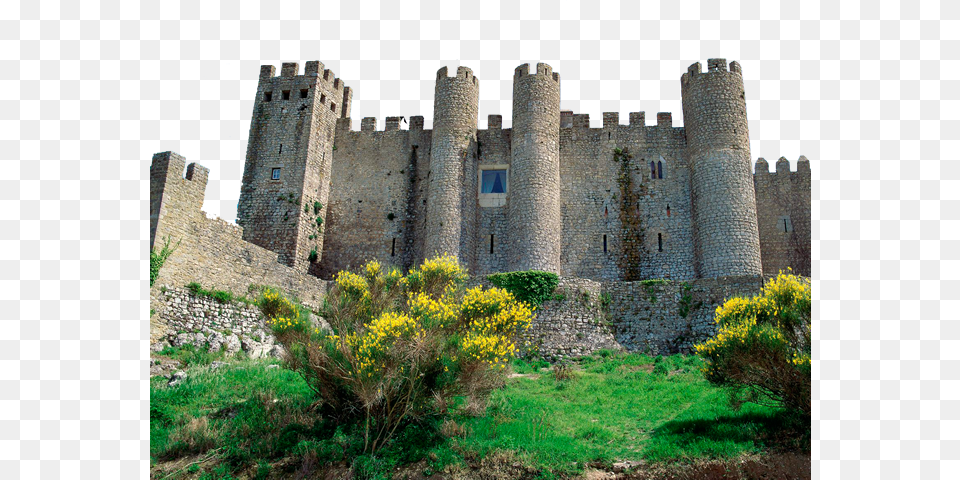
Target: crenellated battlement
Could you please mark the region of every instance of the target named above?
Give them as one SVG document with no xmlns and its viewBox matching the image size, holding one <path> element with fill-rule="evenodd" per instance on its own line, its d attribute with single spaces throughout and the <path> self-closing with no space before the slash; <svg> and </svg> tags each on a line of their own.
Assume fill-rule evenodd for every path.
<svg viewBox="0 0 960 480">
<path fill-rule="evenodd" d="M 437 81 L 451 81 L 456 79 L 465 80 L 476 86 L 479 86 L 479 81 L 477 77 L 475 77 L 473 71 L 469 67 L 461 66 L 457 68 L 456 76 L 448 76 L 449 68 L 445 66 L 438 70 L 437 75 Z"/>
<path fill-rule="evenodd" d="M 557 82 L 561 81 L 558 73 L 553 72 L 552 67 L 545 63 L 538 63 L 536 69 L 536 73 L 530 74 L 530 63 L 526 63 L 519 66 L 515 69 L 514 80 L 515 82 L 529 76 L 545 76 L 551 78 Z"/>
<path fill-rule="evenodd" d="M 296 101 L 319 104 L 328 109 L 340 118 L 349 117 L 353 91 L 332 71 L 324 68 L 323 63 L 315 60 L 306 62 L 304 71 L 301 75 L 298 62 L 286 62 L 281 65 L 280 74 L 276 75 L 276 68 L 272 65 L 261 65 L 257 98 L 258 104 L 281 105 L 277 108 L 283 109 L 283 104 L 271 103 L 278 102 Z"/>
<path fill-rule="evenodd" d="M 282 63 L 281 68 L 280 75 L 276 76 L 276 68 L 272 65 L 261 65 L 260 80 L 271 80 L 283 78 L 288 79 L 299 77 L 306 80 L 310 80 L 319 79 L 321 84 L 327 89 L 339 92 L 342 95 L 346 87 L 343 81 L 332 71 L 328 69 L 324 69 L 324 63 L 315 60 L 306 62 L 304 72 L 301 76 L 299 72 L 299 63 L 295 62 L 288 62 Z"/>
<path fill-rule="evenodd" d="M 361 125 L 360 132 L 380 132 L 403 131 L 424 131 L 424 116 L 417 115 L 409 117 L 407 129 L 401 128 L 407 117 L 401 116 L 391 116 L 385 117 L 384 128 L 378 131 L 378 121 L 376 117 L 365 117 L 361 119 Z M 338 130 L 349 132 L 355 132 L 352 127 L 351 119 L 342 119 L 342 124 L 338 123 Z"/>
<path fill-rule="evenodd" d="M 730 74 L 735 74 L 742 77 L 742 70 L 740 65 L 736 60 L 729 63 L 729 71 L 726 59 L 718 58 L 714 58 L 707 61 L 708 71 L 704 74 L 700 61 L 689 66 L 687 72 L 682 75 L 681 82 L 684 83 L 698 79 L 705 75 L 729 73 Z"/>
<path fill-rule="evenodd" d="M 771 174 L 769 167 L 769 163 L 762 157 L 758 158 L 755 164 L 755 175 L 767 174 L 770 175 L 782 175 L 800 173 L 805 173 L 809 175 L 810 171 L 810 165 L 809 161 L 805 156 L 801 155 L 797 161 L 795 170 L 791 170 L 791 165 L 789 160 L 784 157 L 780 157 L 775 164 L 775 171 Z"/>
<path fill-rule="evenodd" d="M 603 112 L 603 121 L 601 129 L 612 129 L 620 127 L 640 128 L 649 127 L 653 127 L 675 129 L 681 129 L 684 127 L 673 127 L 672 112 L 659 112 L 657 115 L 657 123 L 653 125 L 647 125 L 645 112 L 629 112 L 629 123 L 626 125 L 620 123 L 620 112 Z M 590 125 L 590 114 L 586 113 L 575 113 L 570 112 L 564 114 L 570 117 L 569 123 L 561 123 L 561 129 L 580 128 L 592 128 Z"/>
</svg>

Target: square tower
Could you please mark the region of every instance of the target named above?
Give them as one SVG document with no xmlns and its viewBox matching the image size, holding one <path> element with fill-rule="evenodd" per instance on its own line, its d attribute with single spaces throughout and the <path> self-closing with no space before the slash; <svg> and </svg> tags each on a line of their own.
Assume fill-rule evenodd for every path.
<svg viewBox="0 0 960 480">
<path fill-rule="evenodd" d="M 262 65 L 250 128 L 247 153 L 238 208 L 238 224 L 243 227 L 243 239 L 278 253 L 280 262 L 302 271 L 310 271 L 310 265 L 319 261 L 322 244 L 335 132 L 337 118 L 348 118 L 352 93 L 330 70 L 325 70 L 319 61 L 307 62 L 304 74 L 300 76 L 298 63 L 283 63 L 280 76 L 275 76 L 275 66 Z"/>
</svg>

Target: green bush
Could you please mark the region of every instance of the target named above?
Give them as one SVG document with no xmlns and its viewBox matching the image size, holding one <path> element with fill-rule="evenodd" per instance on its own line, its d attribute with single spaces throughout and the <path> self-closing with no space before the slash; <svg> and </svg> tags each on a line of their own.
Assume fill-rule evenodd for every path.
<svg viewBox="0 0 960 480">
<path fill-rule="evenodd" d="M 202 287 L 202 285 L 196 282 L 191 282 L 186 285 L 187 290 L 191 292 L 194 295 L 213 299 L 220 303 L 230 303 L 237 301 L 249 303 L 248 299 L 240 297 L 236 297 L 230 292 L 218 290 L 207 290 Z"/>
<path fill-rule="evenodd" d="M 520 271 L 492 274 L 487 277 L 491 283 L 512 293 L 518 300 L 538 306 L 551 298 L 559 282 L 559 278 L 555 273 L 531 270 L 529 271 Z"/>
<path fill-rule="evenodd" d="M 171 248 L 170 245 L 171 240 L 169 236 L 164 238 L 164 243 L 159 252 L 152 249 L 150 253 L 150 286 L 152 287 L 159 273 L 160 268 L 162 267 L 166 260 L 179 246 L 179 242 L 175 246 Z"/>
<path fill-rule="evenodd" d="M 704 343 L 696 346 L 696 352 L 706 360 L 705 377 L 713 384 L 729 388 L 734 405 L 747 402 L 777 406 L 809 415 L 811 395 L 810 337 L 811 317 L 811 293 L 809 279 L 782 272 L 778 276 L 765 284 L 760 294 L 751 298 L 735 297 L 728 300 L 716 310 L 715 320 L 719 328 L 716 336 Z"/>
</svg>

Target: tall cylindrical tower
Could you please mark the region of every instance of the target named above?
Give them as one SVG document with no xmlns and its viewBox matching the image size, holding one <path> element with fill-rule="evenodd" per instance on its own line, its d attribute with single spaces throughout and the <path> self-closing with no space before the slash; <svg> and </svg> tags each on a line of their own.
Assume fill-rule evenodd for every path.
<svg viewBox="0 0 960 480">
<path fill-rule="evenodd" d="M 755 194 L 751 165 L 744 90 L 740 64 L 731 61 L 729 72 L 725 59 L 708 59 L 708 72 L 702 73 L 700 63 L 692 64 L 681 80 L 685 134 L 687 139 L 686 156 L 692 168 L 692 197 L 695 238 L 695 263 L 698 277 L 707 278 L 736 275 L 758 275 L 762 274 Z"/>
<path fill-rule="evenodd" d="M 467 158 L 476 155 L 476 139 L 478 120 L 479 82 L 470 68 L 460 66 L 454 77 L 447 77 L 448 70 L 445 66 L 438 71 L 435 92 L 434 120 L 431 146 L 424 253 L 428 258 L 438 254 L 449 254 L 457 256 L 463 264 L 464 260 L 461 254 L 461 224 L 462 220 L 461 197 L 464 193 L 464 163 Z"/>
<path fill-rule="evenodd" d="M 561 225 L 559 151 L 560 105 L 560 78 L 548 64 L 538 63 L 535 74 L 529 74 L 529 63 L 517 67 L 513 81 L 512 154 L 508 183 L 509 224 L 512 248 L 508 263 L 513 270 L 540 270 L 560 273 Z"/>
</svg>

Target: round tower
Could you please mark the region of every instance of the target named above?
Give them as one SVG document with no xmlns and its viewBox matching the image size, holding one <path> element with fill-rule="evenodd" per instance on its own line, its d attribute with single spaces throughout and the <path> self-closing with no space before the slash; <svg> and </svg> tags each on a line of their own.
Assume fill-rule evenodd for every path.
<svg viewBox="0 0 960 480">
<path fill-rule="evenodd" d="M 456 256 L 463 262 L 460 245 L 462 216 L 461 201 L 464 183 L 464 162 L 471 156 L 475 156 L 478 117 L 479 83 L 470 68 L 460 66 L 453 77 L 447 77 L 448 70 L 445 66 L 438 71 L 435 92 L 434 117 L 431 149 L 424 251 L 427 258 L 440 254 L 450 254 Z"/>
<path fill-rule="evenodd" d="M 508 184 L 509 228 L 512 247 L 509 264 L 512 270 L 540 270 L 560 273 L 561 225 L 559 151 L 560 105 L 560 78 L 548 64 L 538 63 L 535 74 L 529 73 L 529 63 L 517 67 L 513 80 L 512 153 Z"/>
<path fill-rule="evenodd" d="M 695 239 L 695 263 L 698 277 L 707 278 L 736 275 L 760 275 L 762 271 L 754 184 L 751 166 L 744 88 L 740 65 L 732 61 L 728 72 L 725 59 L 708 59 L 708 72 L 703 73 L 699 62 L 691 65 L 681 80 L 684 125 L 687 142 L 686 155 L 692 171 L 691 185 Z"/>
</svg>

